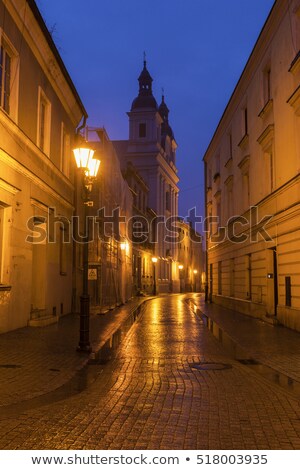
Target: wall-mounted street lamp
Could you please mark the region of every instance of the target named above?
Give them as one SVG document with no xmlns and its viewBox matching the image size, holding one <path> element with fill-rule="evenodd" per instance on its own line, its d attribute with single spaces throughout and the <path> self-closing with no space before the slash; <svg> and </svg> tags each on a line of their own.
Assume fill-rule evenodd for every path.
<svg viewBox="0 0 300 470">
<path fill-rule="evenodd" d="M 153 295 L 156 295 L 157 294 L 156 289 L 156 264 L 158 260 L 158 258 L 156 257 L 152 257 L 153 269 Z"/>
<path fill-rule="evenodd" d="M 184 266 L 181 264 L 178 265 L 179 273 L 180 289 L 180 293 L 184 292 L 183 291 L 183 270 Z"/>
<path fill-rule="evenodd" d="M 83 255 L 83 283 L 82 294 L 80 297 L 80 320 L 79 343 L 76 351 L 88 353 L 91 351 L 89 337 L 89 329 L 90 317 L 89 319 L 90 301 L 88 291 L 88 254 L 89 228 L 87 218 L 87 207 L 93 205 L 93 203 L 90 199 L 90 194 L 92 190 L 92 186 L 98 172 L 100 164 L 100 160 L 94 158 L 94 150 L 91 149 L 81 136 L 77 134 L 77 144 L 73 151 L 75 158 L 77 167 L 81 172 L 82 184 L 84 189 L 83 198 L 82 196 L 84 207 L 84 232 Z"/>
<path fill-rule="evenodd" d="M 126 252 L 127 255 L 129 252 L 129 244 L 126 240 L 125 242 L 122 242 L 120 243 L 120 247 L 121 251 Z"/>
</svg>

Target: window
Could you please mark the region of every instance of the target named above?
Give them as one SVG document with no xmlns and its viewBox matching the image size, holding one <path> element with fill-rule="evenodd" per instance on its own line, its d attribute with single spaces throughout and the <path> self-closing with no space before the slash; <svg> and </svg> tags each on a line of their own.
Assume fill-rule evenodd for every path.
<svg viewBox="0 0 300 470">
<path fill-rule="evenodd" d="M 37 138 L 37 145 L 48 157 L 50 152 L 50 139 L 51 117 L 51 105 L 49 101 L 44 93 L 39 86 L 38 107 L 38 115 Z"/>
<path fill-rule="evenodd" d="M 0 108 L 8 114 L 16 121 L 17 119 L 17 108 L 18 90 L 19 82 L 18 78 L 19 72 L 19 67 L 18 54 L 13 46 L 0 27 Z"/>
<path fill-rule="evenodd" d="M 242 159 L 238 165 L 241 171 L 242 177 L 242 206 L 244 210 L 248 210 L 250 203 L 250 181 L 249 177 L 250 163 L 250 156 L 248 155 Z"/>
<path fill-rule="evenodd" d="M 300 48 L 300 2 L 296 2 L 296 4 L 293 10 L 292 11 L 292 29 L 293 41 L 294 49 L 297 54 Z"/>
<path fill-rule="evenodd" d="M 210 188 L 212 187 L 212 170 L 211 168 L 207 168 L 207 187 Z"/>
<path fill-rule="evenodd" d="M 222 293 L 222 261 L 219 261 L 218 264 L 218 294 L 221 295 Z"/>
<path fill-rule="evenodd" d="M 168 191 L 166 191 L 166 210 L 170 211 L 171 210 L 170 197 L 170 192 Z"/>
<path fill-rule="evenodd" d="M 271 99 L 271 71 L 270 67 L 268 67 L 264 70 L 263 75 L 263 86 L 264 100 L 264 104 L 267 104 Z"/>
<path fill-rule="evenodd" d="M 60 245 L 59 250 L 60 250 L 59 254 L 60 270 L 60 275 L 66 275 L 67 273 L 67 255 L 66 251 L 68 246 L 65 239 L 65 233 L 67 229 L 64 227 L 60 227 L 60 237 L 59 242 L 60 240 Z"/>
<path fill-rule="evenodd" d="M 221 200 L 220 198 L 217 200 L 216 207 L 217 222 L 218 226 L 216 227 L 220 227 L 221 223 Z"/>
<path fill-rule="evenodd" d="M 249 208 L 250 202 L 250 190 L 249 175 L 249 171 L 247 172 L 245 172 L 242 177 L 243 179 L 243 206 L 246 210 Z"/>
<path fill-rule="evenodd" d="M 70 154 L 70 137 L 68 133 L 67 135 L 66 129 L 64 123 L 62 123 L 61 126 L 61 152 L 60 169 L 67 177 L 69 176 L 69 172 Z"/>
<path fill-rule="evenodd" d="M 233 146 L 232 137 L 232 133 L 230 132 L 228 136 L 229 146 L 229 157 L 232 158 L 233 154 Z"/>
<path fill-rule="evenodd" d="M 11 57 L 7 51 L 1 45 L 0 52 L 0 103 L 2 108 L 9 114 L 10 112 L 10 97 L 11 75 Z"/>
<path fill-rule="evenodd" d="M 145 259 L 143 256 L 142 263 L 142 274 L 145 278 L 146 272 L 146 268 Z"/>
<path fill-rule="evenodd" d="M 230 261 L 229 273 L 230 275 L 230 290 L 229 295 L 230 297 L 234 297 L 234 278 L 235 274 L 234 265 L 234 258 L 231 258 Z"/>
<path fill-rule="evenodd" d="M 3 264 L 4 246 L 4 219 L 5 209 L 1 204 L 0 206 L 0 285 L 3 281 Z"/>
<path fill-rule="evenodd" d="M 270 192 L 273 192 L 274 188 L 274 162 L 272 149 L 270 149 L 269 152 L 265 152 L 266 164 L 268 175 L 267 174 L 269 181 L 269 188 Z"/>
<path fill-rule="evenodd" d="M 229 218 L 233 215 L 234 211 L 233 189 L 233 175 L 230 175 L 225 182 L 226 187 L 227 203 L 227 218 Z"/>
<path fill-rule="evenodd" d="M 269 125 L 260 136 L 257 141 L 258 141 L 262 148 L 262 152 L 264 156 L 264 172 L 265 176 L 264 180 L 265 186 L 265 195 L 275 190 L 275 180 L 274 155 L 274 125 Z"/>
<path fill-rule="evenodd" d="M 215 173 L 214 178 L 216 178 L 216 176 L 220 174 L 220 154 L 217 154 L 215 158 Z"/>
<path fill-rule="evenodd" d="M 291 278 L 290 276 L 286 276 L 285 279 L 285 305 L 289 307 L 291 307 L 291 302 L 292 298 L 291 293 Z"/>
<path fill-rule="evenodd" d="M 246 106 L 243 110 L 244 124 L 244 135 L 248 135 L 248 110 Z"/>
<path fill-rule="evenodd" d="M 140 123 L 139 126 L 139 137 L 142 138 L 146 137 L 146 123 Z"/>
<path fill-rule="evenodd" d="M 252 296 L 252 282 L 251 273 L 252 267 L 251 258 L 251 254 L 247 254 L 245 259 L 246 269 L 245 273 L 246 275 L 246 299 L 251 300 Z"/>
</svg>

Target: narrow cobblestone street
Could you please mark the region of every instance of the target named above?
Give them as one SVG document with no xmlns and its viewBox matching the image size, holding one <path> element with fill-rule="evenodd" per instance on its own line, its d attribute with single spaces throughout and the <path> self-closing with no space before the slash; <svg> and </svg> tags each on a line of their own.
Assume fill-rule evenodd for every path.
<svg viewBox="0 0 300 470">
<path fill-rule="evenodd" d="M 297 398 L 231 358 L 184 300 L 184 296 L 176 295 L 159 297 L 144 304 L 140 316 L 123 341 L 115 358 L 102 365 L 88 365 L 96 378 L 83 392 L 52 404 L 50 395 L 48 404 L 18 412 L 0 413 L 1 426 L 0 443 L 2 449 L 214 449 L 300 449 L 300 407 Z M 213 363 L 219 365 L 220 370 L 203 370 L 196 368 L 198 363 Z"/>
</svg>

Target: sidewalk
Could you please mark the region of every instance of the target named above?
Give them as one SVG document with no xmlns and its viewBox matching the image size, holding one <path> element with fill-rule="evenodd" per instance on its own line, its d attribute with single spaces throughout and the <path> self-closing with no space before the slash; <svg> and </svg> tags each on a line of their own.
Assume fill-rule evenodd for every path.
<svg viewBox="0 0 300 470">
<path fill-rule="evenodd" d="M 88 355 L 76 352 L 79 336 L 79 315 L 72 314 L 61 318 L 57 324 L 41 328 L 24 328 L 0 335 L 0 406 L 11 405 L 42 396 L 57 389 L 70 381 L 78 371 L 83 370 L 89 359 Z M 218 338 L 228 336 L 247 353 L 247 357 L 254 359 L 295 380 L 300 382 L 300 333 L 282 327 L 274 326 L 214 304 L 205 304 L 203 296 L 196 294 L 187 294 L 185 298 L 190 298 L 200 311 L 210 319 L 210 326 L 213 322 L 214 333 Z M 90 317 L 90 340 L 93 351 L 97 353 L 103 346 L 104 354 L 100 358 L 105 361 L 105 355 L 110 353 L 112 346 L 119 341 L 131 324 L 130 318 L 134 315 L 140 305 L 153 297 L 133 299 L 125 305 L 103 315 L 95 315 Z M 125 330 L 120 332 L 121 326 Z"/>
<path fill-rule="evenodd" d="M 192 296 L 193 301 L 202 313 L 214 322 L 216 327 L 216 332 L 220 328 L 226 334 L 241 348 L 246 351 L 248 356 L 257 361 L 287 376 L 296 381 L 300 382 L 300 333 L 282 326 L 275 326 L 257 319 L 250 317 L 229 309 L 214 304 L 204 303 L 204 297 Z M 222 336 L 222 332 L 218 337 Z"/>
<path fill-rule="evenodd" d="M 27 327 L 0 335 L 0 407 L 31 399 L 48 393 L 67 383 L 74 375 L 86 365 L 89 359 L 88 354 L 75 352 L 79 339 L 79 314 L 72 314 L 62 317 L 56 324 L 40 328 Z M 105 343 L 109 343 L 113 335 L 120 327 L 124 325 L 141 304 L 152 297 L 134 298 L 123 306 L 115 309 L 104 315 L 91 315 L 90 320 L 90 341 L 93 351 L 97 352 Z"/>
</svg>

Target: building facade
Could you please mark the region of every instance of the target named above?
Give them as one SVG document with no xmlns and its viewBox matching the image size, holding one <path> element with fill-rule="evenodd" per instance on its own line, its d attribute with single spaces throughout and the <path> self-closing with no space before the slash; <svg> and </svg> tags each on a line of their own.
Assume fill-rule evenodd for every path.
<svg viewBox="0 0 300 470">
<path fill-rule="evenodd" d="M 126 221 L 132 219 L 132 202 L 133 198 L 130 189 L 121 172 L 120 163 L 113 144 L 104 128 L 86 128 L 86 138 L 89 146 L 95 150 L 95 158 L 100 160 L 100 168 L 90 196 L 92 206 L 87 208 L 90 219 L 89 266 L 89 291 L 91 307 L 90 312 L 96 314 L 103 313 L 124 303 L 134 295 L 132 272 L 132 244 L 127 232 L 127 226 Z M 79 243 L 76 248 L 76 278 L 79 283 L 75 290 L 80 293 L 81 287 L 80 283 L 82 267 L 82 247 Z M 76 311 L 80 308 L 77 302 Z"/>
<path fill-rule="evenodd" d="M 74 209 L 74 187 L 73 182 L 74 170 L 73 157 L 70 150 L 77 126 L 86 112 L 41 16 L 33 0 L 0 0 L 0 333 L 28 325 L 43 325 L 57 320 L 60 315 L 71 312 L 73 274 L 72 265 L 72 243 L 65 243 Z"/>
<path fill-rule="evenodd" d="M 127 226 L 128 233 L 128 237 L 131 241 L 132 249 L 132 273 L 133 291 L 134 295 L 139 295 L 152 294 L 154 290 L 154 269 L 152 259 L 154 256 L 154 245 L 152 242 L 152 224 L 155 217 L 155 213 L 149 209 L 149 187 L 135 168 L 130 161 L 128 162 L 126 168 L 123 172 L 124 177 L 127 182 L 132 193 L 133 206 L 132 207 L 132 218 L 130 222 Z"/>
<path fill-rule="evenodd" d="M 156 225 L 151 234 L 151 240 L 154 244 L 154 254 L 158 259 L 156 270 L 158 292 L 179 292 L 178 254 L 176 241 L 169 232 L 166 221 L 169 220 L 169 229 L 177 218 L 178 210 L 178 180 L 176 162 L 176 151 L 177 145 L 169 121 L 169 112 L 163 96 L 159 107 L 152 93 L 152 78 L 147 70 L 146 61 L 144 61 L 144 67 L 138 79 L 139 83 L 139 94 L 133 101 L 129 115 L 129 140 L 116 143 L 122 167 L 124 170 L 129 162 L 134 166 L 149 188 L 148 203 L 150 209 L 156 214 Z"/>
<path fill-rule="evenodd" d="M 277 0 L 272 9 L 220 121 L 204 157 L 206 182 L 207 245 L 207 268 L 209 297 L 212 301 L 250 315 L 285 325 L 300 332 L 300 85 L 300 0 Z"/>
<path fill-rule="evenodd" d="M 177 225 L 178 235 L 178 254 L 180 286 L 180 292 L 201 292 L 203 289 L 203 276 L 204 268 L 203 257 L 202 236 L 194 230 L 190 223 L 185 222 L 183 219 L 178 219 Z"/>
</svg>

